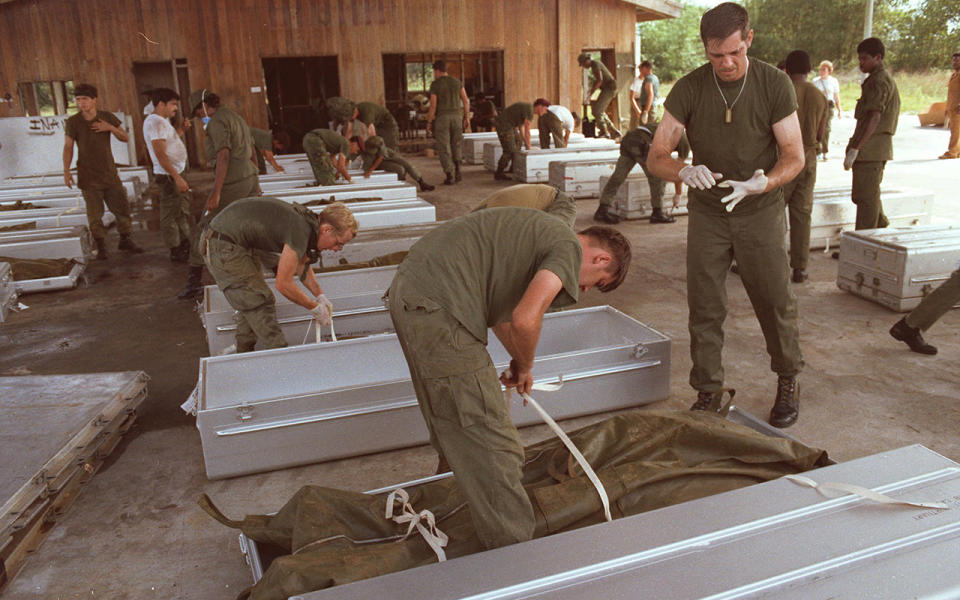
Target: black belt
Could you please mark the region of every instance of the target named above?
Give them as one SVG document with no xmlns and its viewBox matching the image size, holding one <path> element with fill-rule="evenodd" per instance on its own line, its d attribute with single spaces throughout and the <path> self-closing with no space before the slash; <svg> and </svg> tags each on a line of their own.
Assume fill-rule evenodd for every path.
<svg viewBox="0 0 960 600">
<path fill-rule="evenodd" d="M 238 245 L 236 241 L 233 238 L 226 234 L 210 229 L 210 233 L 209 235 L 211 239 L 215 239 L 227 242 L 233 244 Z"/>
</svg>

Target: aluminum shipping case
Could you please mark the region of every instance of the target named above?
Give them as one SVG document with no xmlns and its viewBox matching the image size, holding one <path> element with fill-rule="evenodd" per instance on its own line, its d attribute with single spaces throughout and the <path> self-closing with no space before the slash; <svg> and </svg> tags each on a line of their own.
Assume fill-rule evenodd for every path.
<svg viewBox="0 0 960 600">
<path fill-rule="evenodd" d="M 63 171 L 50 171 L 45 173 L 33 175 L 19 175 L 8 177 L 3 183 L 13 185 L 23 185 L 27 186 L 54 182 L 60 184 L 63 182 Z M 118 167 L 117 171 L 119 178 L 123 181 L 138 179 L 145 188 L 150 182 L 150 176 L 147 167 Z M 76 179 L 77 173 L 75 168 L 70 170 Z"/>
<path fill-rule="evenodd" d="M 69 273 L 61 276 L 33 279 L 22 279 L 14 282 L 17 292 L 21 294 L 49 291 L 54 291 L 74 288 L 85 269 L 86 258 L 91 249 L 89 245 L 85 245 L 81 236 L 14 242 L 6 242 L 0 241 L 0 256 L 25 259 L 54 259 L 65 258 L 77 260 Z"/>
<path fill-rule="evenodd" d="M 313 174 L 292 174 L 276 173 L 278 174 L 260 176 L 259 180 L 261 189 L 265 195 L 277 191 L 298 189 L 307 186 L 315 186 L 315 180 Z M 361 175 L 351 175 L 353 183 L 343 183 L 338 185 L 361 187 L 367 187 L 397 182 L 400 180 L 395 173 L 387 172 L 373 173 L 369 178 L 365 178 Z"/>
<path fill-rule="evenodd" d="M 350 263 L 367 262 L 379 256 L 407 250 L 424 235 L 438 226 L 440 222 L 435 221 L 427 223 L 418 223 L 371 230 L 360 229 L 357 236 L 340 251 L 322 251 L 321 256 L 321 262 L 324 267 L 332 267 L 344 261 Z"/>
<path fill-rule="evenodd" d="M 549 167 L 551 162 L 567 160 L 616 160 L 619 156 L 619 147 L 611 140 L 601 137 L 597 142 L 572 146 L 562 149 L 540 149 L 522 150 L 517 154 L 513 165 L 512 172 L 515 180 L 530 183 L 547 183 L 549 179 Z"/>
<path fill-rule="evenodd" d="M 200 359 L 199 400 L 197 424 L 202 440 L 207 477 L 215 479 L 427 443 L 428 437 L 409 377 L 409 372 L 395 333 L 335 342 Z M 538 382 L 556 382 L 562 377 L 564 385 L 559 391 L 541 394 L 539 398 L 553 417 L 560 419 L 635 406 L 667 398 L 669 392 L 670 338 L 607 306 L 556 312 L 545 316 L 533 372 Z M 513 421 L 518 427 L 540 423 L 538 415 L 514 395 L 512 402 Z M 509 355 L 491 334 L 488 347 L 495 365 L 501 371 L 509 365 Z"/>
<path fill-rule="evenodd" d="M 434 205 L 423 200 L 411 200 L 358 202 L 350 206 L 351 211 L 356 219 L 361 230 L 385 227 L 393 227 L 403 225 L 428 223 L 436 221 L 436 210 Z M 319 205 L 309 207 L 312 212 L 321 213 L 325 206 Z"/>
<path fill-rule="evenodd" d="M 913 227 L 891 228 L 844 232 L 840 244 L 840 263 L 838 268 L 837 283 L 839 288 L 899 312 L 909 312 L 960 267 L 960 225 L 923 225 Z"/>
<path fill-rule="evenodd" d="M 17 305 L 18 295 L 13 279 L 11 268 L 8 262 L 0 262 L 0 323 L 4 322 L 7 318 L 8 313 Z"/>
<path fill-rule="evenodd" d="M 356 198 L 369 198 L 374 197 L 386 200 L 414 200 L 418 198 L 417 187 L 408 183 L 397 181 L 370 187 L 359 187 L 353 184 L 349 184 L 330 186 L 315 186 L 272 192 L 267 195 L 289 202 L 302 203 L 320 200 L 333 200 L 346 202 Z"/>
<path fill-rule="evenodd" d="M 89 224 L 84 207 L 78 207 L 69 208 L 53 208 L 7 211 L 0 211 L 0 227 L 4 227 L 26 223 L 35 223 L 36 229 L 43 229 L 82 226 L 87 227 Z M 105 212 L 102 221 L 105 227 L 112 225 L 116 219 L 112 212 Z"/>
<path fill-rule="evenodd" d="M 385 266 L 376 268 L 326 273 L 317 275 L 325 293 L 334 306 L 333 318 L 338 338 L 362 337 L 380 333 L 391 333 L 394 329 L 382 297 L 390 285 L 398 266 Z M 204 287 L 204 295 L 201 307 L 201 318 L 206 332 L 209 355 L 216 356 L 235 343 L 236 327 L 235 312 L 217 286 Z M 287 299 L 276 291 L 274 279 L 269 279 L 268 284 L 275 297 L 277 318 L 288 344 L 292 346 L 316 342 L 314 318 L 309 311 Z M 324 338 L 329 340 L 329 330 L 323 330 Z"/>
<path fill-rule="evenodd" d="M 601 191 L 600 180 L 605 175 L 608 179 L 615 169 L 618 158 L 597 160 L 590 159 L 560 160 L 550 162 L 548 169 L 548 181 L 550 185 L 575 198 L 590 198 L 599 197 Z M 635 165 L 629 174 L 643 176 L 643 171 L 639 165 Z"/>
<path fill-rule="evenodd" d="M 475 133 L 465 133 L 463 141 L 462 152 L 463 160 L 464 164 L 477 165 L 484 163 L 483 148 L 486 143 L 495 142 L 499 145 L 499 141 L 496 132 L 479 132 Z M 581 144 L 591 138 L 585 138 L 582 133 L 571 132 L 568 144 Z M 536 133 L 531 129 L 531 143 L 538 145 L 539 141 Z"/>
<path fill-rule="evenodd" d="M 530 150 L 520 149 L 524 153 L 537 153 L 551 155 L 557 153 L 584 152 L 596 149 L 616 149 L 617 147 L 613 141 L 603 138 L 585 138 L 583 142 L 572 144 L 564 149 L 553 148 L 545 150 L 533 145 Z M 498 161 L 502 155 L 502 147 L 495 137 L 492 142 L 484 142 L 483 147 L 483 163 L 486 169 L 492 172 L 496 170 Z M 546 181 L 549 160 L 542 163 L 544 182 Z M 516 164 L 512 166 L 514 174 L 518 173 Z"/>
<path fill-rule="evenodd" d="M 37 184 L 23 184 L 16 182 L 0 184 L 0 197 L 4 198 L 11 197 L 21 197 L 26 198 L 50 196 L 75 195 L 78 193 L 78 188 L 68 188 L 61 179 L 59 182 L 52 180 Z M 121 182 L 129 199 L 138 199 L 145 186 L 137 178 Z"/>
<path fill-rule="evenodd" d="M 811 249 L 834 247 L 840 243 L 841 233 L 854 230 L 856 218 L 856 206 L 851 201 L 851 187 L 828 187 L 814 190 L 814 202 L 812 207 L 810 245 Z M 910 226 L 931 223 L 934 194 L 926 190 L 898 187 L 896 188 L 881 188 L 881 196 L 884 212 L 888 218 L 892 227 Z M 789 246 L 789 234 L 787 240 Z"/>
<path fill-rule="evenodd" d="M 616 520 L 501 548 L 294 597 L 290 600 L 347 600 L 388 597 L 398 589 L 409 598 L 456 598 L 566 600 L 594 600 L 599 598 L 718 599 L 775 598 L 779 600 L 840 599 L 901 600 L 907 598 L 955 598 L 960 596 L 960 571 L 955 567 L 960 544 L 960 465 L 922 446 L 914 445 L 810 471 L 804 475 L 817 482 L 843 482 L 869 488 L 901 500 L 946 502 L 948 511 L 884 506 L 848 494 L 834 499 L 782 478 Z"/>
</svg>

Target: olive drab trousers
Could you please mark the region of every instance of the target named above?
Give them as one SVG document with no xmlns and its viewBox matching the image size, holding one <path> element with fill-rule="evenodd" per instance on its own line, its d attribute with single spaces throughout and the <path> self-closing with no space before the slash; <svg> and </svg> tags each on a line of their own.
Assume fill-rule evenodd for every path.
<svg viewBox="0 0 960 600">
<path fill-rule="evenodd" d="M 498 125 L 496 129 L 497 136 L 502 148 L 502 154 L 497 165 L 497 172 L 504 172 L 509 164 L 512 171 L 515 155 L 520 151 L 521 138 L 518 134 L 517 129 L 511 126 L 505 127 Z"/>
<path fill-rule="evenodd" d="M 455 164 L 458 168 L 462 163 L 463 119 L 460 113 L 437 115 L 433 125 L 437 152 L 443 171 L 448 175 L 452 175 L 455 170 Z"/>
<path fill-rule="evenodd" d="M 181 192 L 177 189 L 176 184 L 170 175 L 156 175 L 155 179 L 158 185 L 160 192 L 158 203 L 160 218 L 159 228 L 164 245 L 170 249 L 177 248 L 183 240 L 189 240 L 192 234 L 190 224 L 190 197 L 189 192 Z"/>
<path fill-rule="evenodd" d="M 626 180 L 635 164 L 639 164 L 647 178 L 650 194 L 652 208 L 661 208 L 665 189 L 665 182 L 648 171 L 645 165 L 627 156 L 620 154 L 613 173 L 601 192 L 599 204 L 610 207 L 619 188 Z"/>
<path fill-rule="evenodd" d="M 327 150 L 321 137 L 310 132 L 303 137 L 303 146 L 316 181 L 317 185 L 326 186 L 335 184 L 337 175 L 331 154 Z"/>
<path fill-rule="evenodd" d="M 744 216 L 733 213 L 709 214 L 691 205 L 688 221 L 687 277 L 692 366 L 689 384 L 698 391 L 715 392 L 723 389 L 724 373 L 721 357 L 724 339 L 723 324 L 727 314 L 726 278 L 733 259 L 737 259 L 740 276 L 761 327 L 771 359 L 771 370 L 782 376 L 794 376 L 802 370 L 803 362 L 799 342 L 796 299 L 790 287 L 790 274 L 784 242 L 786 233 L 785 216 L 782 203 L 778 202 Z"/>
<path fill-rule="evenodd" d="M 523 449 L 502 392 L 497 372 L 483 342 L 477 339 L 438 303 L 420 294 L 400 273 L 395 277 L 388 293 L 390 314 L 406 359 L 422 413 L 430 434 L 431 444 L 450 465 L 462 492 L 467 499 L 480 541 L 489 549 L 532 539 L 535 523 L 532 504 L 522 485 Z"/>
<path fill-rule="evenodd" d="M 259 189 L 258 176 L 254 175 L 244 179 L 223 185 L 218 206 L 214 211 L 206 211 L 194 230 L 190 248 L 188 264 L 193 267 L 202 267 L 204 263 L 203 251 L 200 247 L 201 235 L 211 220 L 234 201 L 241 199 L 259 195 Z"/>
<path fill-rule="evenodd" d="M 81 190 L 85 205 L 89 226 L 92 236 L 96 239 L 104 239 L 106 235 L 106 230 L 101 220 L 104 214 L 104 206 L 115 215 L 118 233 L 122 235 L 127 235 L 131 233 L 132 225 L 129 208 L 129 204 L 125 188 L 121 184 L 110 188 L 94 190 Z"/>
<path fill-rule="evenodd" d="M 606 113 L 608 106 L 616 96 L 617 92 L 616 88 L 601 88 L 600 93 L 596 100 L 591 102 L 591 110 L 596 123 L 598 136 L 612 136 L 619 130 Z"/>
<path fill-rule="evenodd" d="M 960 269 L 953 271 L 949 279 L 934 290 L 929 296 L 925 297 L 917 307 L 906 316 L 905 321 L 911 327 L 926 331 L 941 317 L 960 302 Z"/>
<path fill-rule="evenodd" d="M 808 265 L 810 242 L 811 220 L 813 201 L 813 194 L 817 175 L 816 146 L 805 149 L 805 165 L 799 174 L 790 182 L 783 186 L 783 192 L 788 211 L 789 221 L 790 251 L 790 268 L 795 269 L 806 269 Z"/>
<path fill-rule="evenodd" d="M 253 351 L 258 341 L 263 349 L 285 347 L 287 344 L 277 319 L 274 294 L 265 281 L 261 264 L 254 251 L 221 239 L 209 238 L 209 229 L 201 241 L 207 267 L 228 302 L 237 311 L 236 352 Z"/>
<path fill-rule="evenodd" d="M 857 207 L 855 230 L 883 228 L 889 226 L 889 221 L 883 211 L 880 190 L 886 161 L 855 161 L 852 168 L 852 201 Z"/>
</svg>

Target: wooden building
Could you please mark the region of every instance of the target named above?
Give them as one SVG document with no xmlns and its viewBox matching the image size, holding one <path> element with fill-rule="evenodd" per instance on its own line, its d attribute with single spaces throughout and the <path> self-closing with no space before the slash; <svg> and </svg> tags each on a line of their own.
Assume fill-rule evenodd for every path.
<svg viewBox="0 0 960 600">
<path fill-rule="evenodd" d="M 626 91 L 635 73 L 636 22 L 677 16 L 681 9 L 679 2 L 662 0 L 357 0 L 348 3 L 322 0 L 107 0 L 0 0 L 0 101 L 0 117 L 61 113 L 69 109 L 72 85 L 86 81 L 100 88 L 100 108 L 133 113 L 138 137 L 145 90 L 161 86 L 177 89 L 183 97 L 200 86 L 215 91 L 253 126 L 305 129 L 321 122 L 312 104 L 333 94 L 377 102 L 393 108 L 422 92 L 432 74 L 428 65 L 439 56 L 448 59 L 451 74 L 463 79 L 469 94 L 484 92 L 501 106 L 542 96 L 578 111 L 582 101 L 582 77 L 575 58 L 582 50 L 596 51 L 617 76 L 622 92 L 613 110 L 628 118 Z"/>
</svg>

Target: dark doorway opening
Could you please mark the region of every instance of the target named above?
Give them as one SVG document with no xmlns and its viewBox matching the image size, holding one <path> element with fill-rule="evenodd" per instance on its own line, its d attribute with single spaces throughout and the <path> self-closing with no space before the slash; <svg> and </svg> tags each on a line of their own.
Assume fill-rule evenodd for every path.
<svg viewBox="0 0 960 600">
<path fill-rule="evenodd" d="M 408 130 L 419 136 L 419 131 L 425 128 L 424 118 L 429 108 L 429 88 L 433 81 L 432 63 L 436 60 L 444 58 L 450 75 L 462 81 L 465 89 L 472 102 L 478 93 L 482 93 L 494 102 L 498 109 L 503 107 L 504 72 L 503 67 L 503 52 L 499 50 L 492 51 L 439 52 L 396 54 L 384 54 L 383 60 L 386 106 L 396 117 L 402 131 Z"/>
<path fill-rule="evenodd" d="M 179 127 L 183 119 L 191 116 L 184 113 L 190 109 L 186 106 L 190 91 L 186 58 L 178 58 L 165 61 L 145 62 L 133 62 L 133 72 L 135 84 L 138 93 L 137 114 L 133 115 L 135 126 L 134 133 L 138 164 L 150 165 L 150 158 L 142 135 L 142 124 L 145 117 L 143 113 L 150 100 L 149 91 L 160 87 L 172 89 L 177 92 L 181 99 L 180 104 L 181 110 L 173 120 L 174 125 Z M 188 165 L 198 166 L 202 161 L 197 152 L 197 132 L 190 128 L 183 137 L 188 151 Z"/>
<path fill-rule="evenodd" d="M 302 137 L 312 129 L 330 126 L 325 104 L 326 99 L 340 94 L 337 56 L 319 56 L 314 57 L 271 57 L 262 59 L 270 129 L 275 132 L 284 131 L 290 136 L 290 146 L 284 149 L 284 153 L 302 153 Z"/>
<path fill-rule="evenodd" d="M 620 80 L 621 74 L 617 72 L 615 51 L 612 49 L 584 49 L 583 52 L 587 54 L 593 59 L 599 59 L 618 80 L 618 88 L 622 89 L 624 85 L 629 85 L 632 81 L 624 83 Z M 619 93 L 611 102 L 606 111 L 612 122 L 620 129 Z M 593 78 L 589 71 L 581 68 L 583 76 L 583 92 L 584 98 L 593 85 Z M 589 118 L 595 120 L 589 105 L 586 98 L 582 107 L 583 111 L 584 119 Z"/>
</svg>

